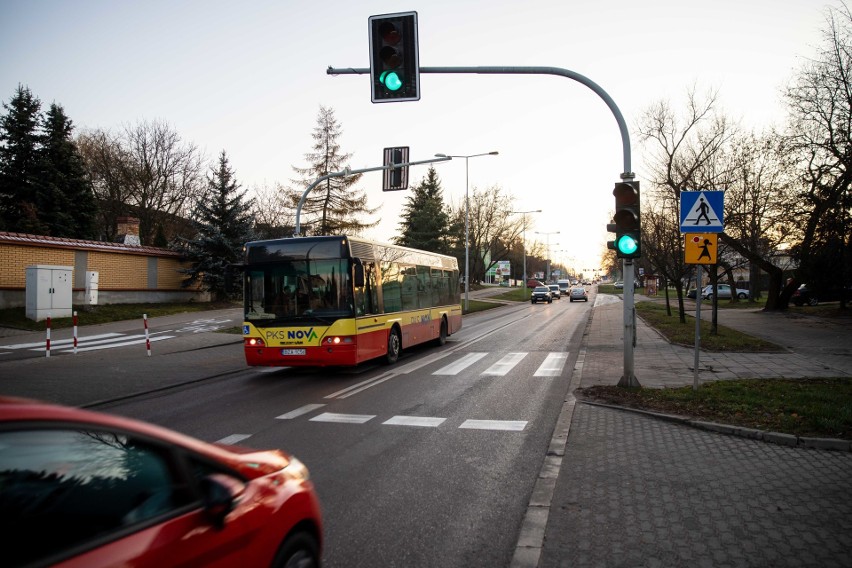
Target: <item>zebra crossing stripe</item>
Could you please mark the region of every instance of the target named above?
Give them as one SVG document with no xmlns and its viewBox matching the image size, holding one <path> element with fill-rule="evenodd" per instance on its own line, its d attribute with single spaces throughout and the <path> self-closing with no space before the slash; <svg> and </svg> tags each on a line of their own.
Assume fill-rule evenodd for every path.
<svg viewBox="0 0 852 568">
<path fill-rule="evenodd" d="M 559 376 L 562 372 L 568 356 L 568 352 L 558 352 L 560 353 L 550 352 L 544 361 L 534 374 L 535 377 L 552 376 Z"/>
<path fill-rule="evenodd" d="M 251 436 L 250 434 L 233 434 L 222 439 L 214 443 L 229 445 L 237 444 Z"/>
<path fill-rule="evenodd" d="M 431 427 L 436 427 L 443 423 L 447 418 L 433 417 L 407 416 L 395 416 L 381 424 L 387 425 L 401 425 L 408 426 Z"/>
<path fill-rule="evenodd" d="M 487 353 L 472 352 L 467 354 L 457 361 L 438 370 L 432 373 L 434 375 L 456 375 L 468 367 L 486 356 Z"/>
<path fill-rule="evenodd" d="M 324 404 L 310 404 L 301 407 L 290 412 L 276 417 L 276 419 L 292 419 L 309 413 L 325 406 Z"/>
<path fill-rule="evenodd" d="M 512 431 L 522 431 L 528 422 L 526 421 L 483 420 L 474 420 L 470 419 L 464 421 L 458 428 L 465 429 L 489 430 Z"/>
<path fill-rule="evenodd" d="M 346 414 L 333 413 L 324 413 L 310 419 L 310 421 L 341 423 L 348 423 L 363 424 L 376 417 L 374 415 Z"/>
<path fill-rule="evenodd" d="M 38 342 L 15 344 L 2 346 L 3 349 L 24 349 L 43 348 L 45 344 L 44 339 Z M 88 341 L 93 341 L 121 336 L 123 335 L 119 333 L 108 333 L 104 334 L 89 336 L 82 338 Z M 73 345 L 73 339 L 67 339 L 57 340 L 55 339 L 51 342 L 53 347 L 60 345 Z"/>
<path fill-rule="evenodd" d="M 484 375 L 491 375 L 502 376 L 506 374 L 525 357 L 528 353 L 509 353 L 482 373 Z"/>
</svg>

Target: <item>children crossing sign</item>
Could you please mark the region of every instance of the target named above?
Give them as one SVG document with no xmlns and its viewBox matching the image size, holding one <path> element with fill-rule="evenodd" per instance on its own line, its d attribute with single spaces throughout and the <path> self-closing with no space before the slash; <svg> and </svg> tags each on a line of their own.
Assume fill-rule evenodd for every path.
<svg viewBox="0 0 852 568">
<path fill-rule="evenodd" d="M 679 194 L 681 199 L 680 208 L 680 233 L 720 233 L 724 231 L 724 191 L 683 191 Z"/>
<path fill-rule="evenodd" d="M 684 234 L 684 260 L 685 264 L 716 264 L 717 260 L 717 255 L 718 235 L 714 233 L 706 234 Z"/>
</svg>

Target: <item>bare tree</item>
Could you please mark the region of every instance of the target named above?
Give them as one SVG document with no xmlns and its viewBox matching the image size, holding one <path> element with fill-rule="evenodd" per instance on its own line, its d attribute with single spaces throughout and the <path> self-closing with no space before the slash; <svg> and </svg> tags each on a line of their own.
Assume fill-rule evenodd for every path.
<svg viewBox="0 0 852 568">
<path fill-rule="evenodd" d="M 175 219 L 188 216 L 191 204 L 204 190 L 203 162 L 201 154 L 194 144 L 183 142 L 178 134 L 165 123 L 158 121 L 143 121 L 133 126 L 127 124 L 119 134 L 98 130 L 85 132 L 78 138 L 78 145 L 101 207 L 101 232 L 109 241 L 115 238 L 117 216 L 132 215 L 140 218 L 140 239 L 143 244 L 152 244 L 157 233 L 169 239 L 181 230 L 173 224 Z"/>
<path fill-rule="evenodd" d="M 482 190 L 473 187 L 469 196 L 469 215 L 468 232 L 471 281 L 483 280 L 487 271 L 500 260 L 507 259 L 512 251 L 512 243 L 524 232 L 523 218 L 512 215 L 513 207 L 513 197 L 505 193 L 500 186 L 495 185 Z M 458 206 L 450 205 L 450 235 L 452 252 L 458 257 L 462 267 L 465 259 L 465 224 L 466 210 L 464 200 Z"/>
<path fill-rule="evenodd" d="M 734 128 L 725 116 L 717 111 L 717 92 L 711 92 L 699 99 L 694 89 L 687 93 L 686 110 L 682 117 L 677 115 L 666 102 L 657 103 L 643 113 L 637 127 L 640 140 L 648 146 L 649 154 L 651 190 L 647 192 L 651 198 L 645 202 L 649 208 L 649 219 L 654 220 L 651 203 L 656 202 L 656 210 L 659 215 L 665 215 L 679 227 L 681 191 L 723 188 L 727 180 L 727 171 L 719 167 L 719 160 L 723 150 L 733 134 Z M 686 267 L 676 271 L 673 267 L 683 263 L 683 243 L 680 235 L 671 234 L 666 227 L 670 224 L 661 220 L 656 237 L 663 238 L 669 233 L 674 242 L 667 245 L 656 243 L 655 249 L 659 255 L 668 254 L 668 258 L 657 257 L 657 268 L 669 270 L 667 277 L 675 284 L 678 297 L 678 308 L 680 321 L 684 322 L 683 284 L 679 275 L 685 273 Z M 643 226 L 646 218 L 643 210 Z"/>
<path fill-rule="evenodd" d="M 824 282 L 822 275 L 831 274 L 835 282 L 848 283 L 852 277 L 850 245 L 850 211 L 852 205 L 852 85 L 849 78 L 852 73 L 852 13 L 844 2 L 841 7 L 827 9 L 823 44 L 814 59 L 804 62 L 784 94 L 789 112 L 787 143 L 797 158 L 804 190 L 800 198 L 801 208 L 797 217 L 803 228 L 803 234 L 795 250 L 800 264 L 796 277 L 785 289 L 780 301 L 785 305 L 801 277 Z"/>
<path fill-rule="evenodd" d="M 85 167 L 92 182 L 94 194 L 99 204 L 98 211 L 98 231 L 102 240 L 115 241 L 117 229 L 117 217 L 127 214 L 126 205 L 132 202 L 129 189 L 123 182 L 123 174 L 121 145 L 117 137 L 106 131 L 100 130 L 91 130 L 80 134 L 76 142 Z"/>
<path fill-rule="evenodd" d="M 732 140 L 727 169 L 730 175 L 725 194 L 725 231 L 721 236 L 724 243 L 750 262 L 749 285 L 751 299 L 759 296 L 759 270 L 765 271 L 770 276 L 767 309 L 774 309 L 779 306 L 777 301 L 783 282 L 783 270 L 771 262 L 772 258 L 782 245 L 788 244 L 798 229 L 789 221 L 792 217 L 792 206 L 795 202 L 793 170 L 780 137 L 774 133 L 759 135 L 752 133 L 737 136 Z M 730 274 L 731 267 L 727 265 L 726 270 Z M 737 286 L 731 280 L 732 290 Z M 736 301 L 736 295 L 732 295 L 732 301 Z"/>
<path fill-rule="evenodd" d="M 254 198 L 252 212 L 257 237 L 263 239 L 279 238 L 285 236 L 292 236 L 295 224 L 295 212 L 288 190 L 279 183 L 273 186 L 265 185 L 253 187 Z"/>
<path fill-rule="evenodd" d="M 183 142 L 180 136 L 166 123 L 159 121 L 143 121 L 134 126 L 126 125 L 121 136 L 123 179 L 129 191 L 132 202 L 138 207 L 140 222 L 140 238 L 143 243 L 151 243 L 158 228 L 157 222 L 161 214 L 189 217 L 191 204 L 202 195 L 205 188 L 204 165 L 201 154 L 194 144 Z"/>
</svg>

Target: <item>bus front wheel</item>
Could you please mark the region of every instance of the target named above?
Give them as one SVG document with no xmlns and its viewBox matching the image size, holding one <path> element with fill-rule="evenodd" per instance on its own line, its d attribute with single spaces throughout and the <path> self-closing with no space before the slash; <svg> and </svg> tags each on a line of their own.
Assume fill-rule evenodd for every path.
<svg viewBox="0 0 852 568">
<path fill-rule="evenodd" d="M 399 330 L 397 328 L 393 328 L 389 333 L 388 338 L 387 350 L 385 358 L 386 363 L 390 365 L 396 363 L 399 358 L 401 350 L 401 339 Z"/>
</svg>

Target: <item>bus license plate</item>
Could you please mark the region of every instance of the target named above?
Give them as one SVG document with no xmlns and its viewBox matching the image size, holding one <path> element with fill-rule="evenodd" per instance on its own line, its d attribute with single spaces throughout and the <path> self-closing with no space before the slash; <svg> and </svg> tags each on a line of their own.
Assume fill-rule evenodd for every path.
<svg viewBox="0 0 852 568">
<path fill-rule="evenodd" d="M 284 356 L 303 356 L 307 353 L 305 349 L 282 349 L 280 353 Z"/>
</svg>

